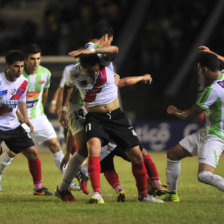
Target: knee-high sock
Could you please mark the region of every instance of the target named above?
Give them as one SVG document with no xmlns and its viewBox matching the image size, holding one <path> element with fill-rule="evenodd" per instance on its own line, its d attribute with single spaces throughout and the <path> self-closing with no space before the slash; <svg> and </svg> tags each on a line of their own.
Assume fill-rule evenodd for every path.
<svg viewBox="0 0 224 224">
<path fill-rule="evenodd" d="M 13 157 L 9 157 L 6 151 L 1 157 L 0 166 L 0 175 L 2 175 L 5 171 L 7 167 L 11 164 L 11 161 L 15 158 Z"/>
<path fill-rule="evenodd" d="M 54 160 L 56 165 L 61 173 L 64 173 L 65 169 L 61 170 L 60 167 L 61 162 L 64 157 L 63 151 L 61 149 L 60 151 L 53 153 Z"/>
<path fill-rule="evenodd" d="M 181 169 L 180 162 L 179 160 L 175 161 L 167 159 L 167 166 L 166 170 L 167 180 L 168 192 L 177 192 L 177 189 L 178 181 Z"/>
<path fill-rule="evenodd" d="M 37 159 L 31 160 L 30 159 L 28 160 L 29 168 L 31 174 L 33 179 L 34 186 L 36 190 L 41 188 L 43 187 L 42 180 L 41 166 L 41 162 L 38 157 Z"/>
<path fill-rule="evenodd" d="M 207 171 L 203 171 L 198 174 L 198 177 L 199 181 L 203 182 L 203 183 L 211 185 L 217 188 L 222 191 L 224 191 L 224 178 L 223 178 L 220 176 L 213 174 L 212 173 Z"/>
<path fill-rule="evenodd" d="M 67 190 L 74 177 L 76 176 L 79 171 L 81 165 L 85 159 L 86 158 L 82 156 L 76 152 L 70 159 L 69 161 L 66 169 L 61 182 L 58 188 L 61 191 Z"/>
<path fill-rule="evenodd" d="M 89 176 L 94 193 L 95 192 L 97 191 L 98 192 L 101 194 L 100 187 L 100 175 L 101 169 L 99 157 L 90 156 L 88 159 L 88 170 Z"/>
<path fill-rule="evenodd" d="M 144 161 L 143 161 L 139 163 L 132 163 L 132 172 L 134 176 L 136 181 L 136 185 L 138 190 L 138 195 L 142 197 L 148 196 L 147 195 L 147 176 L 146 169 L 144 163 Z"/>
<path fill-rule="evenodd" d="M 144 161 L 148 176 L 149 176 L 150 180 L 150 183 L 151 181 L 153 185 L 157 188 L 161 188 L 161 184 L 160 184 L 158 172 L 156 167 L 154 163 L 149 155 L 144 155 Z"/>
<path fill-rule="evenodd" d="M 120 191 L 118 190 L 124 190 L 121 186 L 119 180 L 118 175 L 115 170 L 109 170 L 111 171 L 106 171 L 105 170 L 104 175 L 108 182 L 117 193 Z"/>
</svg>

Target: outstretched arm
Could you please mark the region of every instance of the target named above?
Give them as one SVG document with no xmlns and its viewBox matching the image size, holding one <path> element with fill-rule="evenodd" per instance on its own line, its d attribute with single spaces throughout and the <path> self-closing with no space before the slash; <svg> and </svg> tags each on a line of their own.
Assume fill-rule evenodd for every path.
<svg viewBox="0 0 224 224">
<path fill-rule="evenodd" d="M 68 122 L 66 118 L 66 108 L 69 102 L 69 100 L 71 96 L 73 90 L 72 87 L 67 87 L 69 86 L 65 85 L 63 91 L 62 109 L 59 115 L 59 121 L 61 125 L 65 128 L 68 128 Z"/>
<path fill-rule="evenodd" d="M 224 64 L 224 57 L 212 51 L 206 46 L 199 46 L 199 52 L 202 52 L 211 53 L 215 54 L 221 63 Z"/>
<path fill-rule="evenodd" d="M 118 87 L 120 88 L 125 86 L 134 85 L 139 82 L 144 82 L 146 85 L 147 83 L 151 84 L 152 80 L 152 79 L 150 74 L 147 74 L 140 76 L 126 77 L 119 80 Z M 119 74 L 114 73 L 117 75 Z"/>
<path fill-rule="evenodd" d="M 167 113 L 173 115 L 174 115 L 179 118 L 185 120 L 192 119 L 196 118 L 199 114 L 203 112 L 203 109 L 202 109 L 196 105 L 194 105 L 189 109 L 185 110 L 181 110 L 176 107 L 177 106 L 171 105 L 167 107 Z"/>
<path fill-rule="evenodd" d="M 108 55 L 113 54 L 111 55 L 116 54 L 117 54 L 119 50 L 119 48 L 115 46 L 105 46 L 107 47 L 102 47 L 87 49 L 82 49 L 76 50 L 69 52 L 69 55 L 73 57 L 77 57 L 81 55 L 98 54 L 104 54 Z"/>
</svg>

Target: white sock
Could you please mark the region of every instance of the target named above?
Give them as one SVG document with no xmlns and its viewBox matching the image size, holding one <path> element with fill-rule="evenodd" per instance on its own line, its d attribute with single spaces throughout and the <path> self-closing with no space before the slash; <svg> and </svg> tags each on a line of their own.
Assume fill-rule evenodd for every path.
<svg viewBox="0 0 224 224">
<path fill-rule="evenodd" d="M 224 191 L 224 178 L 223 178 L 220 176 L 213 174 L 212 173 L 207 171 L 203 171 L 198 174 L 198 180 L 206 184 L 208 184 L 218 188 L 219 190 Z"/>
<path fill-rule="evenodd" d="M 181 168 L 180 163 L 180 161 L 179 160 L 175 161 L 167 159 L 167 166 L 166 170 L 167 180 L 168 192 L 177 192 L 177 188 L 178 180 L 180 173 Z"/>
<path fill-rule="evenodd" d="M 87 178 L 88 176 L 88 163 L 84 163 L 82 164 L 80 169 L 82 173 L 84 173 Z"/>
<path fill-rule="evenodd" d="M 6 168 L 10 165 L 11 161 L 15 158 L 13 157 L 9 157 L 6 151 L 1 157 L 0 168 L 0 175 L 1 175 L 5 172 Z"/>
<path fill-rule="evenodd" d="M 86 158 L 82 156 L 76 152 L 70 159 L 68 163 L 67 167 L 63 176 L 61 183 L 58 188 L 60 191 L 64 191 L 64 190 L 68 189 L 69 186 L 73 179 L 77 174 L 79 171 L 81 165 Z"/>
<path fill-rule="evenodd" d="M 61 150 L 55 153 L 53 153 L 54 160 L 56 165 L 61 173 L 65 173 L 64 172 L 65 169 L 61 170 L 60 167 L 61 162 L 64 157 L 63 151 Z"/>
</svg>

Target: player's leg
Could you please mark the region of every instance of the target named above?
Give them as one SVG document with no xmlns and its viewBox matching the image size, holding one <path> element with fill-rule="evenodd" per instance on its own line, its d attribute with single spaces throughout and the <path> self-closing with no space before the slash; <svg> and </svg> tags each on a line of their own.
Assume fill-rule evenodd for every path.
<svg viewBox="0 0 224 224">
<path fill-rule="evenodd" d="M 15 152 L 14 154 L 11 150 L 8 149 L 7 151 L 2 154 L 0 164 L 0 190 L 1 192 L 2 175 L 6 170 L 7 168 L 11 163 L 15 156 Z"/>
<path fill-rule="evenodd" d="M 123 187 L 121 186 L 117 172 L 115 171 L 114 162 L 114 156 L 113 152 L 111 153 L 101 161 L 101 172 L 105 174 L 104 175 L 108 182 L 115 191 L 116 192 L 118 196 L 117 197 L 117 201 L 120 202 L 124 202 L 125 200 L 125 191 Z M 102 150 L 103 152 L 103 147 Z"/>
<path fill-rule="evenodd" d="M 93 194 L 90 197 L 90 198 L 89 202 L 92 203 L 104 203 L 104 202 L 101 196 L 100 181 L 100 173 L 101 171 L 100 160 L 101 146 L 101 142 L 99 138 L 93 137 L 94 138 L 90 138 L 87 142 L 88 154 L 88 171 L 91 184 L 93 190 Z"/>
<path fill-rule="evenodd" d="M 34 190 L 34 195 L 41 195 L 48 196 L 53 194 L 49 192 L 48 189 L 43 186 L 42 179 L 41 162 L 38 157 L 37 148 L 34 146 L 32 146 L 23 150 L 22 151 L 22 152 L 28 160 L 29 168 L 31 174 L 33 179 L 34 186 L 35 192 Z"/>
<path fill-rule="evenodd" d="M 140 150 L 139 145 L 137 146 L 135 146 L 130 149 L 125 151 L 132 164 L 132 172 L 134 176 L 136 181 L 136 185 L 138 190 L 138 199 L 139 201 L 150 202 L 154 202 L 161 203 L 164 201 L 154 198 L 153 196 L 149 196 L 147 192 L 147 175 L 145 166 L 142 153 Z"/>
<path fill-rule="evenodd" d="M 57 188 L 56 192 L 55 194 L 63 200 L 66 201 L 75 201 L 74 197 L 72 196 L 70 191 L 68 189 L 70 184 L 73 179 L 78 173 L 80 169 L 82 163 L 83 163 L 87 156 L 87 150 L 85 146 L 85 135 L 84 131 L 82 131 L 74 135 L 74 137 L 77 145 L 77 152 L 74 154 L 72 156 L 69 161 L 66 169 L 61 182 Z"/>
<path fill-rule="evenodd" d="M 215 136 L 208 136 L 204 145 L 199 155 L 199 162 L 198 179 L 199 181 L 209 185 L 213 186 L 222 191 L 224 191 L 224 178 L 218 175 L 214 174 L 215 169 L 218 164 L 218 161 L 224 149 L 224 141 L 219 138 Z"/>
<path fill-rule="evenodd" d="M 184 138 L 175 146 L 169 150 L 168 149 L 167 156 L 167 167 L 166 171 L 167 177 L 168 192 L 163 198 L 164 201 L 170 201 L 177 202 L 179 201 L 178 192 L 177 194 L 178 179 L 180 175 L 181 167 L 181 159 L 188 157 L 194 156 L 199 154 L 199 151 L 204 138 L 205 137 L 203 129 L 202 129 L 197 132 Z"/>
</svg>

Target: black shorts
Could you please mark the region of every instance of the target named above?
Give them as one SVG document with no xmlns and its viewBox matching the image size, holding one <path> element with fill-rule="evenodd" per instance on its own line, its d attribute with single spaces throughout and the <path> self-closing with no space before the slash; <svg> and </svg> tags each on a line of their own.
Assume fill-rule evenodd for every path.
<svg viewBox="0 0 224 224">
<path fill-rule="evenodd" d="M 0 144 L 3 140 L 4 141 L 8 148 L 15 153 L 19 153 L 23 150 L 32 146 L 34 146 L 34 142 L 33 141 L 23 127 L 21 125 L 15 129 L 8 131 L 4 131 L 0 130 Z"/>
<path fill-rule="evenodd" d="M 100 139 L 102 143 L 102 145 L 104 145 L 108 144 L 109 140 L 110 139 L 111 139 L 119 146 L 124 150 L 129 149 L 135 146 L 139 145 L 139 141 L 135 132 L 133 128 L 130 124 L 123 111 L 122 112 L 120 108 L 111 112 L 105 113 L 95 113 L 91 112 L 87 113 L 85 123 L 85 130 L 87 141 L 92 138 L 96 137 Z"/>
</svg>

